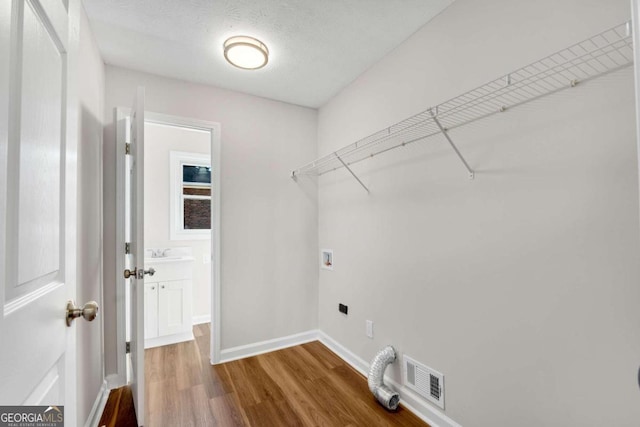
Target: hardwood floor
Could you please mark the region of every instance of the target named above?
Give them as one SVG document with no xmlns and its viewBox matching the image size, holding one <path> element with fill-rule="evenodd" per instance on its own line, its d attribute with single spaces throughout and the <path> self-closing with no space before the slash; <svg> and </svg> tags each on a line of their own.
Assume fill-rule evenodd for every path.
<svg viewBox="0 0 640 427">
<path fill-rule="evenodd" d="M 428 426 L 402 406 L 396 413 L 387 412 L 369 392 L 365 378 L 318 341 L 262 355 L 214 366 L 209 365 L 209 324 L 194 327 L 195 341 L 150 349 L 145 351 L 147 407 L 146 427 L 201 426 L 278 426 Z"/>
<path fill-rule="evenodd" d="M 130 387 L 126 386 L 111 391 L 109 395 L 107 403 L 104 409 L 100 420 L 98 426 L 103 427 L 137 427 L 137 422 L 133 402 L 132 393 Z"/>
</svg>

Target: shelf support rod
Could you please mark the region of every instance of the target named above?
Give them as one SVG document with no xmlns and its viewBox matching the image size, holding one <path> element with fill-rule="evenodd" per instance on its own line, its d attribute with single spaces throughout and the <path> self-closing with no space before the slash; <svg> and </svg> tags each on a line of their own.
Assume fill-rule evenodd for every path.
<svg viewBox="0 0 640 427">
<path fill-rule="evenodd" d="M 469 175 L 469 179 L 474 179 L 475 175 L 474 171 L 470 167 L 448 134 L 447 130 L 445 129 L 437 118 L 436 114 L 434 114 L 433 109 L 429 109 L 431 116 L 436 124 L 451 146 L 457 155 L 464 165 L 467 170 Z"/>
<path fill-rule="evenodd" d="M 367 192 L 368 193 L 370 193 L 370 191 L 349 167 L 340 157 L 337 153 L 333 153 L 336 157 L 358 182 Z"/>
</svg>

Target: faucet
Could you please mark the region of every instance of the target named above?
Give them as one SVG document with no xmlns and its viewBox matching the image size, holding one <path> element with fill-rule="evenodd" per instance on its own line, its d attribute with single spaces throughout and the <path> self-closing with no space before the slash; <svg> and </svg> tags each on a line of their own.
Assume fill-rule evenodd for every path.
<svg viewBox="0 0 640 427">
<path fill-rule="evenodd" d="M 171 249 L 169 248 L 165 248 L 167 249 L 153 249 L 151 250 L 152 254 L 152 258 L 162 258 L 167 256 L 167 252 Z"/>
</svg>

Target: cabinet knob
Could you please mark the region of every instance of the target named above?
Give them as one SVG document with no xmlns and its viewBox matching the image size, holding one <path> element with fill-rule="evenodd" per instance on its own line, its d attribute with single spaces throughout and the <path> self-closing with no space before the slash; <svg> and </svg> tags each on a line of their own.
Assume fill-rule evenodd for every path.
<svg viewBox="0 0 640 427">
<path fill-rule="evenodd" d="M 165 287 L 165 285 L 162 285 L 161 288 L 164 289 Z"/>
<path fill-rule="evenodd" d="M 153 286 L 152 285 L 151 290 L 155 290 L 155 286 Z"/>
</svg>

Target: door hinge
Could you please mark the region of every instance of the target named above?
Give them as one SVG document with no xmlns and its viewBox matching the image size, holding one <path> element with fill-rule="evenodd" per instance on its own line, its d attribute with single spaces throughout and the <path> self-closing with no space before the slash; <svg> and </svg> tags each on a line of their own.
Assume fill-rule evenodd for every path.
<svg viewBox="0 0 640 427">
<path fill-rule="evenodd" d="M 125 254 L 131 254 L 131 243 L 127 242 L 125 244 Z"/>
<path fill-rule="evenodd" d="M 125 146 L 125 153 L 126 155 L 130 155 L 131 153 L 131 145 L 130 143 L 126 143 Z"/>
<path fill-rule="evenodd" d="M 129 354 L 131 350 L 130 345 L 131 343 L 130 342 L 126 342 L 126 349 L 125 347 L 126 351 L 125 350 L 126 354 Z"/>
</svg>

